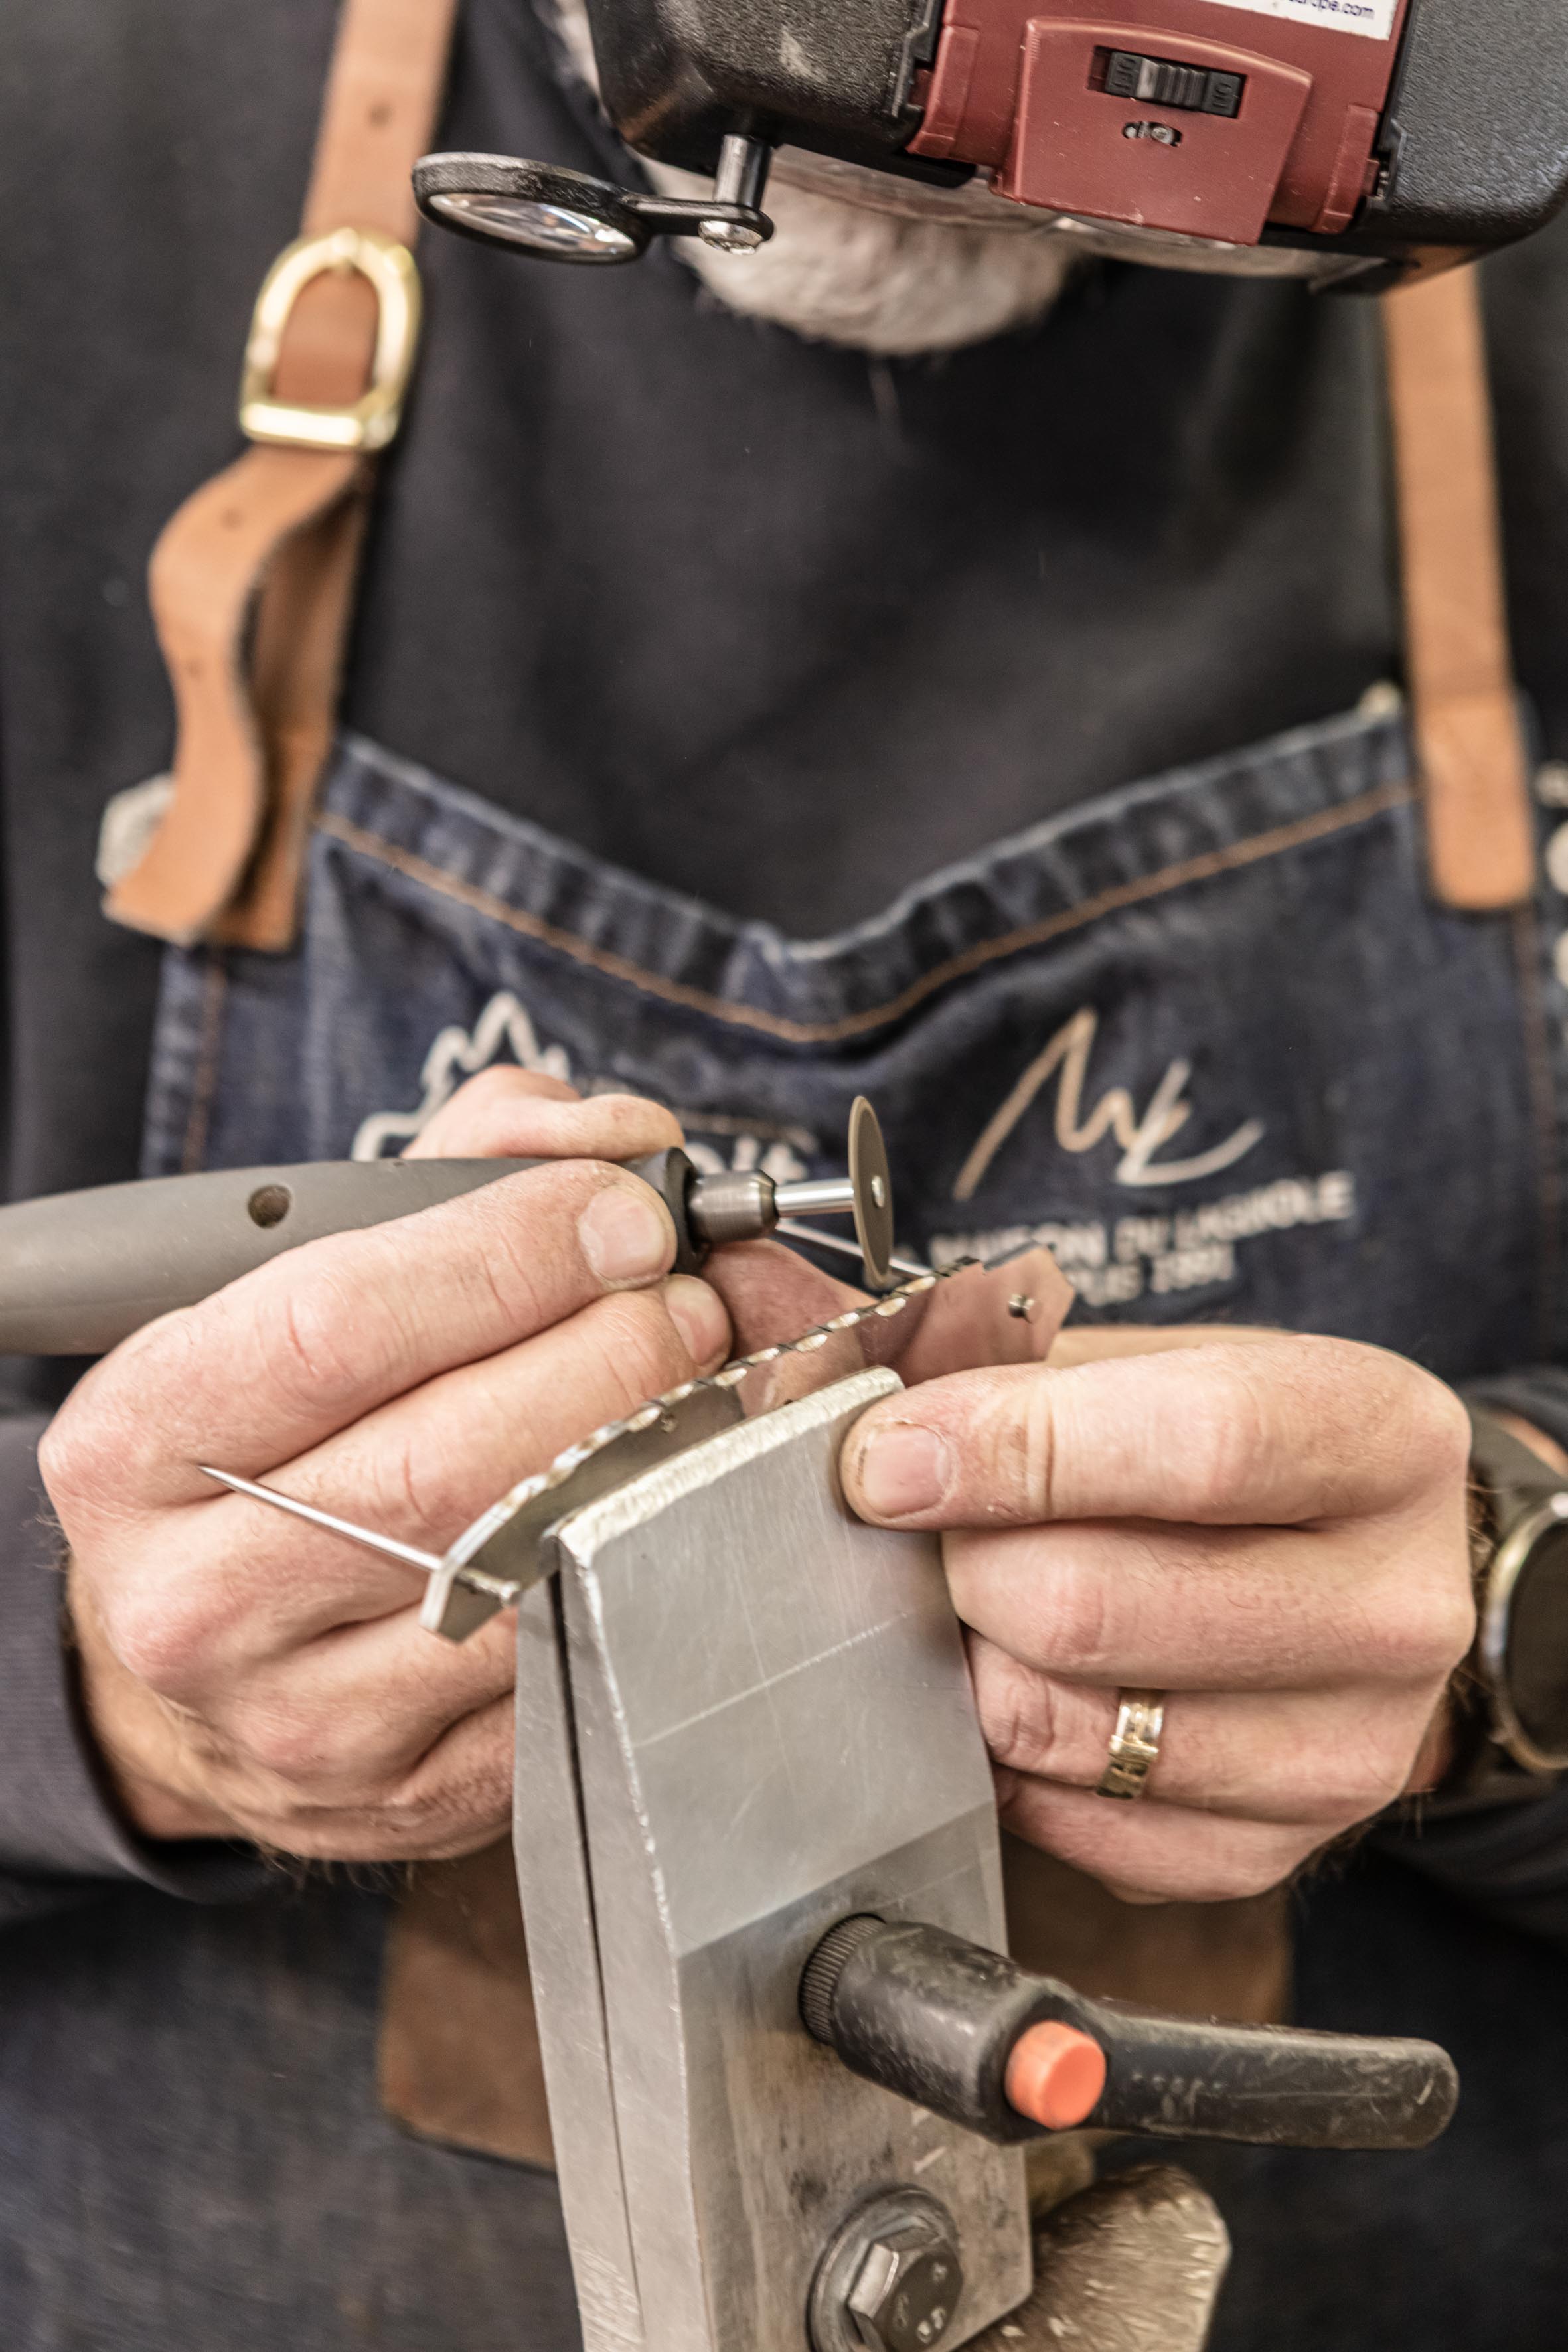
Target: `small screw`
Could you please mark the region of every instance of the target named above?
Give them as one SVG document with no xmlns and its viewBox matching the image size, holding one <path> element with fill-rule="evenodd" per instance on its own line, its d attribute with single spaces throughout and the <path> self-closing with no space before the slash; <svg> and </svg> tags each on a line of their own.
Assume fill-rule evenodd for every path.
<svg viewBox="0 0 1568 2352">
<path fill-rule="evenodd" d="M 869 1185 L 869 1191 L 872 1202 L 879 1209 L 886 1207 L 887 1189 L 883 1177 L 879 1173 L 871 1175 Z"/>
<path fill-rule="evenodd" d="M 1037 1318 L 1038 1311 L 1037 1303 L 1032 1295 L 1018 1293 L 1011 1296 L 1007 1303 L 1007 1311 L 1012 1318 L 1031 1323 Z"/>
</svg>

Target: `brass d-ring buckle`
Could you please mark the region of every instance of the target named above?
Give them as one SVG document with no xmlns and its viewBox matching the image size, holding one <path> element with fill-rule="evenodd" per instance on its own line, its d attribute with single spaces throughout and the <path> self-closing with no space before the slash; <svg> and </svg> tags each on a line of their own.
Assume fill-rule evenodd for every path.
<svg viewBox="0 0 1568 2352">
<path fill-rule="evenodd" d="M 420 317 L 419 278 L 412 255 L 401 243 L 380 233 L 344 227 L 323 236 L 299 240 L 284 250 L 269 268 L 258 297 L 246 349 L 240 392 L 239 423 L 244 433 L 252 440 L 326 452 L 373 451 L 385 447 L 395 436 L 416 349 Z M 296 300 L 307 284 L 323 272 L 356 269 L 369 281 L 378 299 L 378 323 L 371 383 L 364 394 L 351 405 L 337 407 L 278 401 L 271 389 L 281 341 Z"/>
</svg>

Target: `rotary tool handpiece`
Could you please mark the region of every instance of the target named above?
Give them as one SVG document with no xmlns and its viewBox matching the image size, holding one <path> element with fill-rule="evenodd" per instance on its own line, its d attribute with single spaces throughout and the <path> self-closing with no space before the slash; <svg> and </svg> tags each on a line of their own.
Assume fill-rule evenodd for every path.
<svg viewBox="0 0 1568 2352">
<path fill-rule="evenodd" d="M 162 1314 L 195 1303 L 265 1262 L 306 1242 L 403 1217 L 543 1163 L 528 1160 L 346 1161 L 215 1171 L 48 1196 L 0 1208 L 0 1354 L 100 1354 Z M 679 1149 L 628 1164 L 665 1199 L 676 1224 L 679 1270 L 695 1270 L 713 1245 L 770 1234 L 783 1215 L 853 1213 L 871 1288 L 889 1286 L 892 1236 L 889 1180 L 874 1115 L 862 1100 L 851 1114 L 851 1179 L 776 1185 L 761 1173 L 702 1175 Z"/>
</svg>

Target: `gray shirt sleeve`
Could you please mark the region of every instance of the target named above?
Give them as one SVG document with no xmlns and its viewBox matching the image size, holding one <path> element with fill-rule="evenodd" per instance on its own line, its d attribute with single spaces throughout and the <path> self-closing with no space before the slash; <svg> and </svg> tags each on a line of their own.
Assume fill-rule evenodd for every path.
<svg viewBox="0 0 1568 2352">
<path fill-rule="evenodd" d="M 64 1633 L 61 1544 L 37 1471 L 36 1452 L 45 1416 L 0 1417 L 0 1927 L 79 1902 L 118 1883 L 137 1882 L 193 1901 L 234 1901 L 259 1892 L 270 1874 L 251 1846 L 201 1841 L 163 1845 L 142 1841 L 121 1818 L 108 1792 L 79 1703 L 72 1659 Z"/>
</svg>

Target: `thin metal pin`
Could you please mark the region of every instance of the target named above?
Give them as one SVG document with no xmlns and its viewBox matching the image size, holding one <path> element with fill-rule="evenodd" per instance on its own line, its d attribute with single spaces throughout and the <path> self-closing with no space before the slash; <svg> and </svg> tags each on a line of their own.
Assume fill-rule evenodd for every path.
<svg viewBox="0 0 1568 2352">
<path fill-rule="evenodd" d="M 403 1543 L 329 1513 L 274 1489 L 210 1465 L 201 1465 L 202 1474 L 235 1492 L 267 1504 L 326 1530 L 341 1536 L 428 1576 L 444 1567 L 441 1557 Z"/>
</svg>

